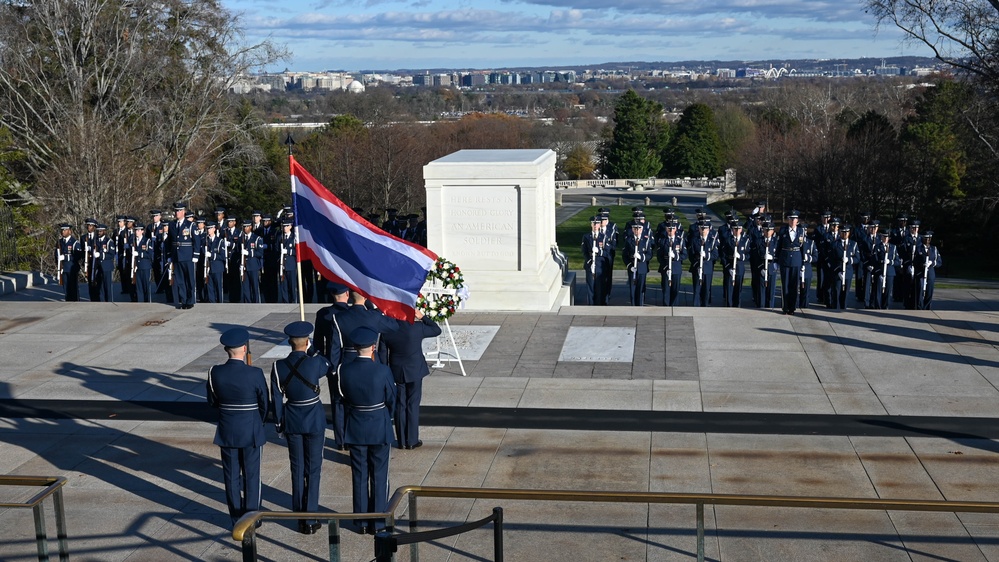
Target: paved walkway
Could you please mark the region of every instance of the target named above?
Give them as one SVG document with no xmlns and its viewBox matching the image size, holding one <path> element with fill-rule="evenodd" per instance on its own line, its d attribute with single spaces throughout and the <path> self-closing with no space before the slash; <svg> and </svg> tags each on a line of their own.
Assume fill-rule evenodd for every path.
<svg viewBox="0 0 999 562">
<path fill-rule="evenodd" d="M 708 308 L 569 307 L 550 314 L 503 312 L 458 314 L 450 323 L 466 353 L 464 378 L 456 362 L 447 363 L 426 379 L 424 402 L 427 406 L 564 409 L 568 423 L 594 408 L 627 417 L 628 412 L 696 412 L 865 416 L 994 417 L 999 401 L 999 290 L 941 289 L 935 311 L 829 311 L 814 308 L 794 318 L 763 310 Z M 759 423 L 748 433 L 595 430 L 589 420 L 577 429 L 516 429 L 445 426 L 424 427 L 424 448 L 392 451 L 391 484 L 633 491 L 662 491 L 999 501 L 999 444 L 972 436 L 880 437 L 820 435 Z M 211 423 L 113 419 L 67 420 L 13 417 L 0 419 L 0 474 L 65 475 L 72 560 L 238 560 L 241 554 L 229 535 Z M 250 326 L 256 363 L 266 370 L 282 348 L 281 327 L 297 317 L 297 308 L 285 305 L 200 305 L 184 312 L 158 304 L 53 303 L 43 287 L 0 298 L 0 399 L 202 402 L 207 367 L 224 359 L 217 334 L 233 325 Z M 999 560 L 999 516 L 724 507 L 706 507 L 709 560 Z M 483 518 L 495 504 L 505 508 L 507 560 L 677 560 L 694 558 L 694 507 L 452 500 L 421 500 L 419 517 L 435 526 Z M 324 535 L 299 536 L 289 524 L 268 522 L 259 530 L 261 560 L 328 559 Z M 263 460 L 265 508 L 279 510 L 290 507 L 287 452 L 271 428 Z M 0 510 L 0 560 L 35 560 L 31 515 L 23 510 Z M 420 560 L 491 560 L 490 529 L 424 546 Z M 348 457 L 328 448 L 320 498 L 323 509 L 350 510 Z M 343 539 L 344 560 L 371 560 L 371 538 L 346 532 Z M 0 488 L 2 498 L 26 497 L 26 491 Z"/>
</svg>

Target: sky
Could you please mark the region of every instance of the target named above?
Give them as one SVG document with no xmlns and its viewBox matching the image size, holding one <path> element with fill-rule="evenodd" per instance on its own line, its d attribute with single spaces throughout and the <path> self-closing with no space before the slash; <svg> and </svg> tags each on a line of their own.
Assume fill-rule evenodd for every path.
<svg viewBox="0 0 999 562">
<path fill-rule="evenodd" d="M 577 66 L 613 62 L 642 61 L 814 59 L 907 56 L 931 56 L 927 49 L 906 42 L 894 26 L 877 28 L 872 17 L 865 13 L 862 0 L 481 0 L 474 2 L 463 0 L 222 0 L 224 5 L 239 16 L 249 42 L 267 38 L 288 48 L 292 57 L 268 70 L 320 71 L 325 70 L 387 70 L 431 68 L 468 69 Z"/>
</svg>

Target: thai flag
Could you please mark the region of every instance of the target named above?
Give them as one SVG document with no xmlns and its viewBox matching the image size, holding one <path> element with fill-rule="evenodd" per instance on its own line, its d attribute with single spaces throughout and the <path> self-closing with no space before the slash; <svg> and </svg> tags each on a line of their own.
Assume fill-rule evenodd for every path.
<svg viewBox="0 0 999 562">
<path fill-rule="evenodd" d="M 290 165 L 294 210 L 298 233 L 297 246 L 299 260 L 311 259 L 315 268 L 327 278 L 353 288 L 375 303 L 387 316 L 414 322 L 416 300 L 429 270 L 434 266 L 437 255 L 427 249 L 386 233 L 357 214 L 330 192 L 290 156 Z"/>
</svg>

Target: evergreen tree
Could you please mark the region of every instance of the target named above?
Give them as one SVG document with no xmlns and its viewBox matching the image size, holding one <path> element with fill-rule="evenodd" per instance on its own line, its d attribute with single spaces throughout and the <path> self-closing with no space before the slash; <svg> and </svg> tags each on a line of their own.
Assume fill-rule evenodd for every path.
<svg viewBox="0 0 999 562">
<path fill-rule="evenodd" d="M 711 108 L 704 104 L 696 103 L 685 109 L 677 125 L 675 134 L 662 157 L 665 174 L 669 177 L 718 177 L 724 173 L 722 161 L 722 150 L 717 128 Z"/>
<path fill-rule="evenodd" d="M 619 97 L 615 105 L 614 126 L 609 138 L 602 147 L 602 173 L 611 178 L 646 178 L 656 176 L 662 167 L 659 151 L 667 135 L 668 128 L 662 117 L 663 108 L 661 104 L 641 97 L 632 89 Z"/>
</svg>

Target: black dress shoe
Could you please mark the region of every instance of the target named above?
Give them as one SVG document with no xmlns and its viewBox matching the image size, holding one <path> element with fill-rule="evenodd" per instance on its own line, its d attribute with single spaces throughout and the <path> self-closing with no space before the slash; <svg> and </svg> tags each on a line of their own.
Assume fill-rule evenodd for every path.
<svg viewBox="0 0 999 562">
<path fill-rule="evenodd" d="M 308 534 L 314 534 L 316 530 L 314 527 L 303 520 L 300 520 L 298 526 L 298 531 L 302 534 L 310 535 Z"/>
<path fill-rule="evenodd" d="M 409 447 L 411 449 L 415 449 L 423 446 L 423 442 L 422 440 L 418 440 L 417 442 Z"/>
</svg>

